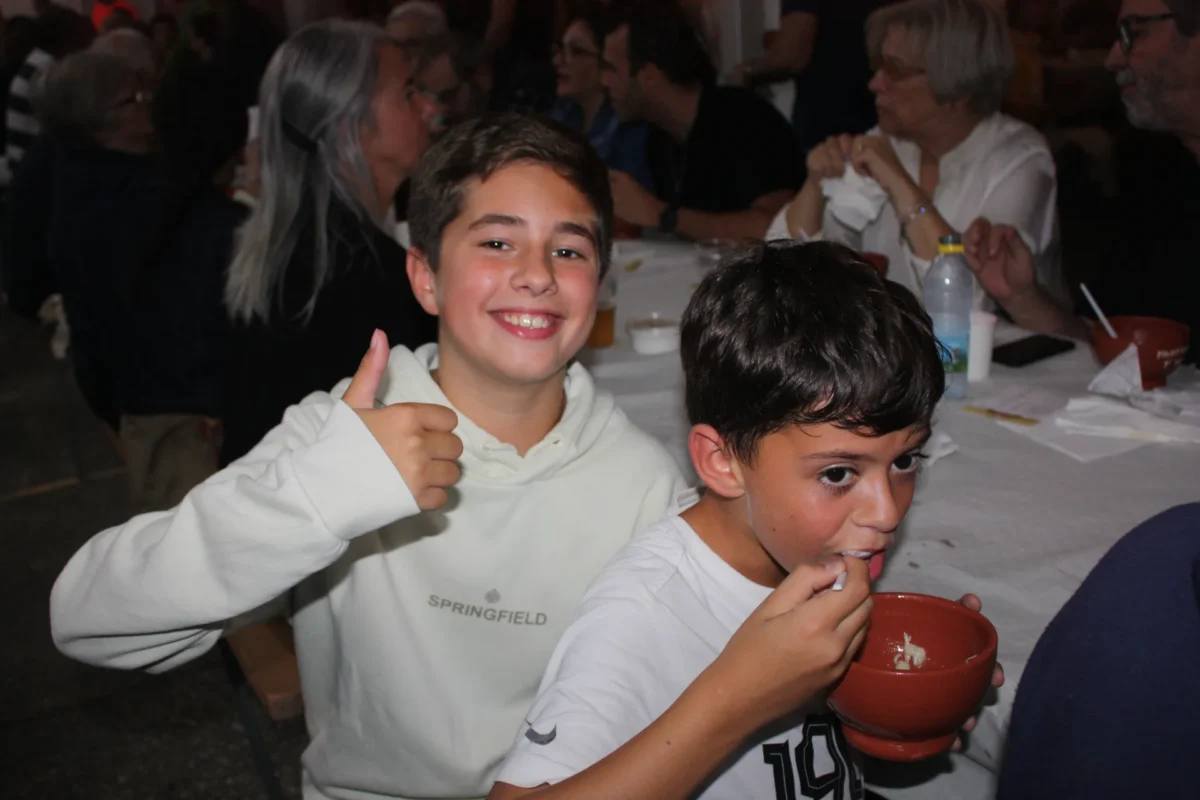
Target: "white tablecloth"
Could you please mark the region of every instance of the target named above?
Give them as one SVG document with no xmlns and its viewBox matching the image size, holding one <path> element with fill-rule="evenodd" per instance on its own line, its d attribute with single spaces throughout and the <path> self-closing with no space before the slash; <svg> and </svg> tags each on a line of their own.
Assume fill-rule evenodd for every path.
<svg viewBox="0 0 1200 800">
<path fill-rule="evenodd" d="M 991 797 L 1016 687 L 1039 635 L 1103 554 L 1129 529 L 1166 508 L 1200 499 L 1200 446 L 1152 445 L 1086 465 L 988 420 L 963 411 L 960 402 L 945 402 L 934 423 L 951 436 L 961 449 L 926 470 L 878 589 L 922 592 L 955 599 L 968 592 L 978 594 L 999 635 L 999 653 L 1008 681 L 984 711 L 964 755 L 915 765 L 869 769 L 868 780 L 889 798 L 942 798 L 964 800 Z M 616 346 L 582 353 L 580 358 L 636 424 L 661 439 L 689 473 L 679 354 L 641 356 L 631 351 L 624 322 L 656 311 L 678 317 L 701 276 L 689 245 L 622 243 L 612 263 L 619 277 Z M 994 365 L 989 383 L 971 387 L 972 396 L 982 396 L 1008 385 L 1023 384 L 1082 394 L 1098 367 L 1087 347 L 1017 370 Z M 632 273 L 622 269 L 634 257 L 644 262 Z"/>
</svg>

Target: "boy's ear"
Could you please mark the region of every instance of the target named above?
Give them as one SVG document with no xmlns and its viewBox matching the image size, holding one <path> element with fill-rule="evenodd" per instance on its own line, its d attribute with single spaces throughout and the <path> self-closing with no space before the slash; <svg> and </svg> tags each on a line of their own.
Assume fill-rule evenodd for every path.
<svg viewBox="0 0 1200 800">
<path fill-rule="evenodd" d="M 725 498 L 738 498 L 745 492 L 741 465 L 729 450 L 723 438 L 711 425 L 700 424 L 692 427 L 688 440 L 689 455 L 698 476 L 706 487 Z"/>
<path fill-rule="evenodd" d="M 406 270 L 414 296 L 426 312 L 434 316 L 438 315 L 436 274 L 430 266 L 426 255 L 420 250 L 416 248 L 409 248 L 407 252 L 406 265 Z"/>
</svg>

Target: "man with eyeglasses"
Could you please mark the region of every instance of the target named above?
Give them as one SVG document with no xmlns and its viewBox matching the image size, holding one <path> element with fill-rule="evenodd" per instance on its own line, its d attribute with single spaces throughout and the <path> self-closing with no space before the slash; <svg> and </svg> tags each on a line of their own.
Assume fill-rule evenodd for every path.
<svg viewBox="0 0 1200 800">
<path fill-rule="evenodd" d="M 1200 173 L 1200 0 L 1124 0 L 1106 65 L 1114 73 L 1130 123 L 1148 133 L 1139 135 L 1136 151 L 1119 160 L 1132 167 L 1118 202 L 1116 245 L 1089 285 L 1106 314 L 1156 316 L 1177 320 L 1191 326 L 1193 342 L 1187 359 L 1195 364 L 1200 346 Z M 968 260 L 981 284 L 1022 327 L 1030 330 L 1088 340 L 1091 322 L 1058 305 L 1035 281 L 1030 253 L 1013 228 L 979 219 L 968 229 L 965 239 Z M 1152 132 L 1167 134 L 1171 137 L 1157 142 Z M 1179 142 L 1192 157 L 1181 156 Z"/>
</svg>

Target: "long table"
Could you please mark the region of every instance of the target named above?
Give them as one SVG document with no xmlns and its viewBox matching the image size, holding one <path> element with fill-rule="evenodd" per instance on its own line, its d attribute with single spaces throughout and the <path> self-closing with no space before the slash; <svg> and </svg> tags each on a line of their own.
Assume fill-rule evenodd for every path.
<svg viewBox="0 0 1200 800">
<path fill-rule="evenodd" d="M 1083 465 L 991 421 L 962 410 L 962 402 L 943 401 L 934 423 L 957 443 L 959 450 L 930 466 L 921 477 L 915 499 L 877 588 L 884 591 L 909 590 L 956 599 L 968 591 L 977 594 L 999 634 L 999 657 L 1008 681 L 990 700 L 963 754 L 915 765 L 868 764 L 868 782 L 890 799 L 935 798 L 962 800 L 991 797 L 1014 698 L 1021 674 L 1042 631 L 1102 556 L 1127 530 L 1173 505 L 1200 500 L 1200 447 L 1153 445 Z M 636 424 L 661 439 L 691 475 L 686 450 L 687 425 L 682 398 L 683 377 L 677 353 L 645 357 L 632 351 L 624 323 L 654 312 L 679 317 L 701 276 L 690 244 L 622 242 L 612 264 L 618 276 L 616 345 L 582 353 L 580 358 Z M 1087 347 L 1016 370 L 993 364 L 991 381 L 971 388 L 975 396 L 1019 383 L 1082 395 L 1098 367 Z M 623 269 L 634 258 L 642 262 L 633 272 Z"/>
</svg>

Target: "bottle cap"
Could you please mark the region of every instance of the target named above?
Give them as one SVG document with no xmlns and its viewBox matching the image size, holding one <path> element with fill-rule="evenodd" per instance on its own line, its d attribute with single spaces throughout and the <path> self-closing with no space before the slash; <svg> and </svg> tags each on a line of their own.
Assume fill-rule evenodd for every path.
<svg viewBox="0 0 1200 800">
<path fill-rule="evenodd" d="M 961 235 L 957 233 L 952 233 L 939 238 L 938 250 L 939 254 L 960 254 L 964 252 Z"/>
</svg>

